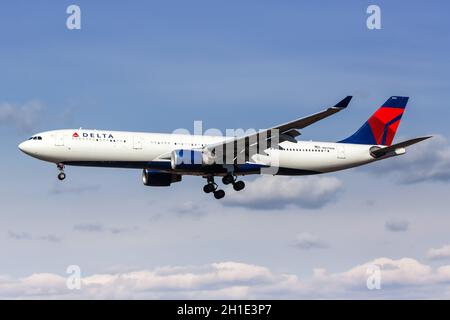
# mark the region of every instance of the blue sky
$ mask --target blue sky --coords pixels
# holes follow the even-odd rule
[[[447,209],[450,175],[449,119],[450,83],[450,23],[446,16],[450,5],[446,2],[377,1],[382,13],[382,30],[366,29],[366,7],[373,2],[253,1],[140,1],[126,2],[94,1],[3,1],[0,12],[0,68],[0,131],[3,143],[0,191],[2,196],[0,208],[0,297],[25,297],[50,273],[54,278],[41,292],[58,292],[57,297],[96,297],[88,288],[70,293],[63,286],[66,266],[76,263],[95,284],[95,275],[125,274],[146,270],[144,277],[160,275],[163,283],[171,283],[158,268],[168,268],[181,278],[191,272],[207,277],[206,269],[217,275],[213,290],[194,284],[190,287],[163,285],[154,289],[127,288],[123,297],[246,297],[324,297],[328,291],[331,297],[432,297],[449,298],[445,268],[450,262]],[[265,199],[275,205],[269,211],[258,206],[258,190],[264,179],[248,179],[247,200],[232,194],[222,204],[201,193],[202,179],[189,178],[167,190],[142,187],[139,171],[83,168],[67,168],[68,180],[59,184],[54,166],[31,159],[18,151],[17,144],[34,132],[67,127],[166,132],[179,128],[192,129],[194,120],[203,120],[205,128],[263,128],[314,112],[348,95],[355,97],[346,111],[302,131],[301,139],[338,140],[354,132],[390,95],[407,95],[411,98],[396,139],[432,134],[439,136],[399,159],[318,178],[278,180]],[[359,288],[366,283],[359,267],[372,261],[386,265],[386,287],[375,292]],[[65,28],[67,5],[75,3],[82,8],[82,30],[70,31]],[[277,184],[288,184],[298,192],[291,197],[275,192]],[[102,292],[102,297],[119,297],[113,280]],[[236,277],[231,283],[222,280],[220,269],[228,266]],[[412,290],[418,284],[403,275],[413,269],[413,279],[428,279]],[[313,272],[322,267],[328,271],[325,281]],[[280,197],[288,205],[280,207]]]

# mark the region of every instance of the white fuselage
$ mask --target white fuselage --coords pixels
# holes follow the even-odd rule
[[[170,172],[177,172],[170,167],[170,155],[173,150],[184,149],[200,149],[204,146],[224,141],[225,137],[215,136],[169,134],[110,131],[78,129],[80,130],[61,130],[49,131],[38,134],[18,146],[21,150],[31,156],[48,162],[72,165],[153,169]],[[251,158],[251,163],[268,164],[276,165],[281,169],[274,174],[294,175],[320,173],[335,171],[353,167],[375,161],[369,150],[373,145],[350,144],[326,142],[301,141],[295,142],[285,141],[280,144],[281,148],[270,148],[264,151],[267,155],[256,155]],[[202,171],[194,171],[184,170],[183,174],[203,175]],[[255,172],[250,171],[237,174],[250,174]],[[221,175],[218,171],[217,175]]]

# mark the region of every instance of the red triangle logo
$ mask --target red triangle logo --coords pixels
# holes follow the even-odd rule
[[[78,138],[79,136],[77,132],[76,131],[73,135],[74,138]]]

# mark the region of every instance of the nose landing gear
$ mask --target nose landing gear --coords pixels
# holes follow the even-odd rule
[[[59,180],[62,181],[66,178],[66,174],[64,172],[64,164],[60,163],[59,164],[58,162],[57,167],[60,172],[57,177],[58,177]]]

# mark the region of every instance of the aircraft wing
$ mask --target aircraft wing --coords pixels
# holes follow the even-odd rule
[[[275,134],[278,138],[278,143],[285,141],[294,141],[296,136],[300,135],[298,129],[302,129],[318,121],[328,117],[346,108],[351,100],[353,96],[347,96],[335,105],[317,113],[282,124],[254,133],[240,137],[231,138],[219,143],[205,146],[206,150],[214,154],[219,147],[224,154],[232,152],[236,155],[245,151],[246,153],[246,159],[251,156],[257,153],[263,152],[257,145],[262,141],[266,140],[266,145],[264,149],[270,147],[275,136]],[[252,149],[248,147],[252,145]]]
[[[275,129],[279,130],[280,134],[284,134],[288,132],[293,131],[293,129],[302,129],[318,121],[328,117],[346,108],[351,100],[353,96],[348,96],[342,100],[334,106],[319,112],[306,117],[301,118],[287,123],[276,126],[267,130]]]
[[[404,141],[387,147],[381,148],[376,149],[371,151],[372,156],[376,158],[379,158],[389,154],[390,153],[394,152],[398,149],[404,148],[408,146],[412,145],[427,139],[431,138],[433,136],[427,136],[423,137],[420,137]]]

